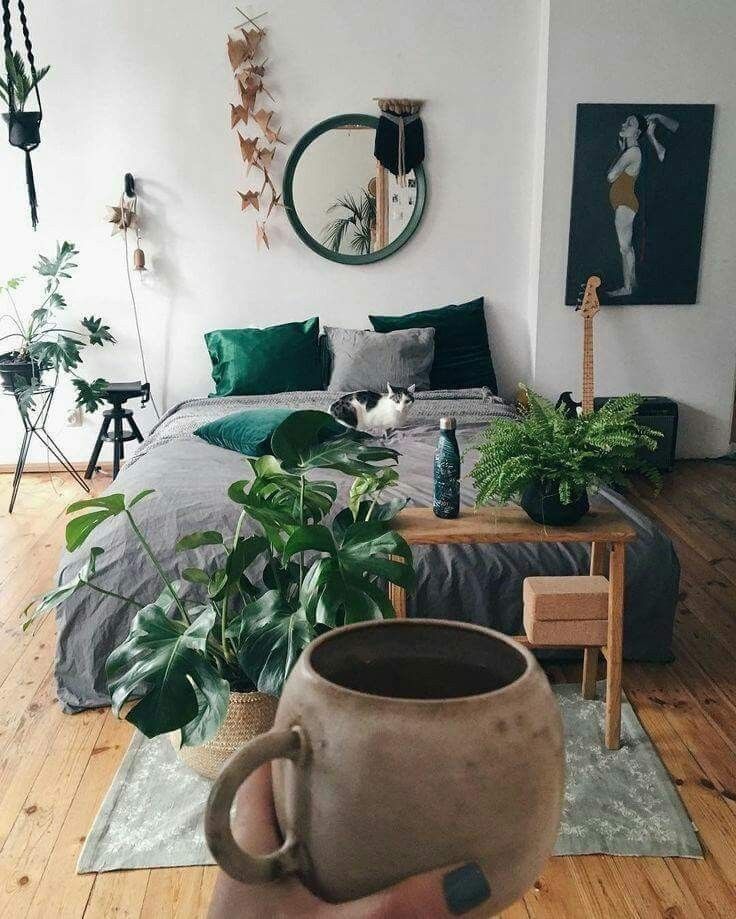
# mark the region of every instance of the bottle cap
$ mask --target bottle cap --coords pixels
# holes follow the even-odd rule
[[[455,417],[451,416],[442,416],[440,420],[439,426],[440,430],[456,430],[456,421]]]

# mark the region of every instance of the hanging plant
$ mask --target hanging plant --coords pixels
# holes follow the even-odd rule
[[[276,112],[260,107],[256,110],[257,101],[262,93],[274,100],[262,81],[266,70],[266,60],[260,48],[267,32],[255,21],[263,17],[265,12],[250,18],[236,7],[251,28],[238,27],[238,38],[228,35],[227,52],[240,100],[239,104],[231,104],[231,129],[235,129],[240,124],[247,125],[251,120],[258,126],[258,134],[254,137],[245,137],[237,130],[239,145],[242,158],[247,167],[246,175],[254,168],[261,173],[262,181],[260,189],[250,189],[245,192],[238,191],[243,212],[251,208],[259,214],[256,220],[256,239],[258,247],[262,244],[270,248],[266,225],[274,209],[281,205],[281,197],[271,176],[271,169],[276,150],[276,144],[285,142],[280,137],[280,128],[275,129],[271,122]]]
[[[6,79],[0,78],[0,96],[7,106],[9,111],[2,116],[8,125],[9,143],[25,152],[26,177],[33,230],[38,224],[36,191],[30,153],[40,145],[40,125],[42,118],[42,108],[38,85],[49,70],[48,66],[36,68],[23,0],[18,0],[18,12],[22,30],[30,74],[26,70],[24,61],[19,52],[13,52],[9,0],[2,0],[5,67]],[[26,103],[34,91],[39,109],[26,111]]]

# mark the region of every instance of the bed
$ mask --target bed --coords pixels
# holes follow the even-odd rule
[[[199,425],[233,412],[255,407],[326,408],[336,395],[321,390],[264,396],[196,398],[176,405],[163,416],[108,490],[131,496],[148,487],[157,493],[136,507],[138,521],[168,571],[207,560],[207,546],[185,556],[175,555],[174,546],[180,535],[208,528],[231,530],[240,509],[226,497],[228,485],[247,476],[248,468],[243,455],[207,444],[192,433]],[[475,622],[512,634],[522,633],[521,583],[528,574],[578,574],[587,571],[588,549],[580,545],[554,543],[469,546],[427,546],[414,548],[419,589],[409,598],[407,614]],[[614,491],[603,490],[593,501],[610,501],[630,519],[640,536],[627,550],[627,568],[624,655],[628,660],[671,661],[671,638],[679,584],[679,563],[670,540],[647,518]],[[81,591],[57,609],[56,673],[58,697],[67,712],[110,704],[104,676],[104,659],[126,636],[134,610],[91,591]],[[461,450],[472,445],[486,426],[498,418],[515,416],[513,408],[485,389],[418,392],[408,426],[391,434],[387,442],[400,452],[400,481],[394,496],[403,495],[422,507],[432,503],[432,463],[440,415],[455,415]],[[98,564],[101,585],[150,601],[161,591],[158,576],[122,518],[113,518],[99,527],[90,543],[106,550]],[[61,557],[58,582],[68,581],[86,561],[89,545]],[[338,505],[343,507],[351,481],[335,472],[340,491]],[[462,504],[473,504],[472,487],[466,479],[462,486]],[[320,469],[319,476],[326,479],[330,474]]]

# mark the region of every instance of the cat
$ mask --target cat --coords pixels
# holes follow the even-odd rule
[[[379,432],[385,434],[403,425],[406,419],[409,408],[414,402],[415,383],[406,388],[394,386],[387,382],[387,393],[381,394],[371,391],[359,391],[346,394],[330,405],[329,412],[337,421],[347,427],[372,433]]]

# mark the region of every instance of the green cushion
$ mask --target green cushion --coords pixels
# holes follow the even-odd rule
[[[266,394],[293,391],[306,391],[322,389],[318,341],[320,321],[316,317],[303,322],[293,322],[262,329],[254,328],[217,330],[204,334],[212,364],[212,374],[217,396]]]
[[[265,408],[237,412],[200,426],[194,433],[208,443],[241,453],[248,456],[262,456],[270,452],[271,437],[276,428],[288,417],[292,414],[292,410],[277,408]]]
[[[463,389],[487,386],[497,395],[497,384],[489,347],[482,297],[467,303],[416,312],[400,316],[369,316],[375,332],[389,332],[402,329],[431,327],[435,329],[435,355],[430,377],[431,389]]]

